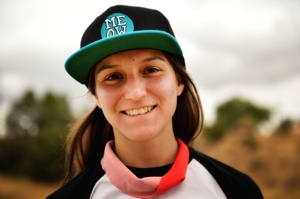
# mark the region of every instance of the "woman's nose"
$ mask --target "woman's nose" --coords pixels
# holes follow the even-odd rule
[[[146,95],[147,92],[145,86],[145,82],[143,81],[139,78],[130,78],[126,83],[125,99],[138,100]]]

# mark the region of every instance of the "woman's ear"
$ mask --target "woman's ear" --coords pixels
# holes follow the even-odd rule
[[[94,96],[94,100],[98,107],[101,109],[101,105],[99,100],[96,94]]]
[[[184,89],[184,84],[180,81],[176,81],[178,82],[177,89],[177,96],[180,96]]]

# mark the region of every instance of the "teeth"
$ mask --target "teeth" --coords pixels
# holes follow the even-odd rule
[[[146,107],[137,109],[127,110],[124,112],[128,115],[132,115],[131,116],[144,114],[150,112],[152,109],[153,111],[154,106],[150,106]]]
[[[144,108],[140,108],[139,110],[139,114],[144,114],[145,113]]]

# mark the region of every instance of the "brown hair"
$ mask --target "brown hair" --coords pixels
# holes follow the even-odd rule
[[[96,107],[81,120],[73,124],[67,139],[67,166],[65,182],[69,181],[74,176],[90,166],[99,162],[103,155],[105,146],[108,141],[114,139],[113,129],[106,119],[101,109],[96,106]],[[166,57],[171,64],[179,81],[184,84],[184,89],[182,93],[178,98],[176,110],[173,116],[173,127],[175,136],[179,138],[184,142],[188,144],[200,134],[203,126],[203,111],[200,99],[195,85],[185,69],[183,58],[169,53],[163,52]],[[92,69],[89,75],[87,86],[91,94],[95,96],[95,83],[94,70]]]

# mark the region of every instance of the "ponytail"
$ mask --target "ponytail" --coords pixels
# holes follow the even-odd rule
[[[113,131],[111,126],[106,119],[101,109],[96,106],[93,110],[82,119],[74,123],[71,128],[66,142],[67,146],[67,153],[66,162],[67,160],[66,173],[64,183],[68,182],[71,178],[78,174],[85,169],[97,162],[99,162],[103,155],[104,151],[105,144],[110,140],[114,139]]]

